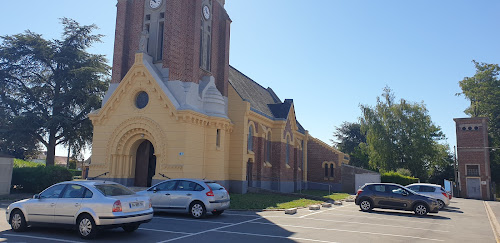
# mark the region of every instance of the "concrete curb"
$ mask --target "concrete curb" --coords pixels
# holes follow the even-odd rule
[[[487,201],[483,201],[488,218],[497,243],[500,243],[500,224],[497,219],[495,215]]]

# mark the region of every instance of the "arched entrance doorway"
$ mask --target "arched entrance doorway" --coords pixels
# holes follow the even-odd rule
[[[153,145],[149,140],[146,140],[140,144],[137,150],[136,157],[135,175],[134,186],[141,187],[148,187],[152,185],[152,179],[155,174],[156,166],[156,158]]]

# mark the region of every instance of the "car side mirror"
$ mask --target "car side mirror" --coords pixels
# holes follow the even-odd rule
[[[40,195],[39,194],[35,194],[33,197],[33,199],[40,199]]]
[[[403,196],[407,196],[410,194],[406,191],[403,191],[402,194]]]
[[[153,191],[155,194],[158,190],[158,188],[156,187],[155,188],[154,186]]]

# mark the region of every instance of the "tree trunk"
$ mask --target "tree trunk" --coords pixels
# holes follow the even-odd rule
[[[55,163],[55,152],[56,142],[55,133],[51,131],[49,134],[49,140],[47,148],[46,166],[53,166]]]

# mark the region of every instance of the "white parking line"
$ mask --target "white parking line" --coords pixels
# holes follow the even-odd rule
[[[259,234],[245,233],[239,232],[223,231],[222,231],[219,230],[214,232],[218,232],[234,234],[237,234],[255,236],[266,237],[277,238],[281,238],[295,240],[309,241],[327,243],[335,243],[337,242],[319,240],[303,238],[293,237],[289,237],[270,235]]]
[[[285,227],[283,226],[290,227],[319,230],[334,231],[347,232],[352,233],[367,234],[378,235],[396,237],[410,238],[417,239],[435,241],[443,241],[445,240],[426,238],[414,236],[402,235],[400,235],[383,233],[373,232],[354,231],[352,230],[335,229],[331,228],[321,228],[313,227],[301,226],[291,225],[279,224],[280,227]],[[250,222],[254,224],[273,225],[277,225],[273,223],[272,223]]]
[[[215,231],[221,229],[230,227],[247,223],[261,219],[262,218],[256,218],[254,219],[253,219],[237,223],[236,223],[229,225],[223,226],[216,228],[208,230],[202,231],[203,232],[193,233],[188,235],[182,236],[176,238],[170,239],[163,241],[157,242],[159,243],[163,243],[172,241],[188,237],[201,234],[208,232]]]
[[[198,220],[182,219],[167,217],[152,217],[155,219],[171,220],[184,221],[192,222],[205,223],[222,224],[233,224],[231,223],[219,222],[203,220]]]
[[[439,230],[430,229],[422,228],[412,227],[396,225],[380,224],[369,223],[357,222],[347,221],[337,220],[321,219],[309,218],[303,219],[305,218],[296,217],[298,218],[306,220],[320,221],[329,222],[345,223],[352,224],[359,224],[364,225],[379,226],[390,227],[403,228],[419,230],[431,231],[440,232],[446,233],[451,231]],[[290,219],[290,217],[280,216],[269,216],[266,218],[283,218]]]
[[[20,237],[36,239],[43,240],[55,241],[62,242],[69,242],[73,243],[78,242],[80,241],[69,240],[66,240],[54,238],[43,237],[31,236],[24,235],[12,234],[0,234],[0,236],[5,236]]]
[[[308,214],[298,217],[298,218],[302,218],[312,215],[320,213],[322,213],[333,210],[344,207],[348,206],[350,205],[342,205],[344,206],[340,206],[329,209],[322,211],[320,210],[316,212]]]
[[[138,229],[142,230],[151,231],[160,232],[167,233],[182,234],[190,234],[192,233],[182,232],[171,231],[163,230],[154,229],[146,228],[142,228],[142,227]]]

